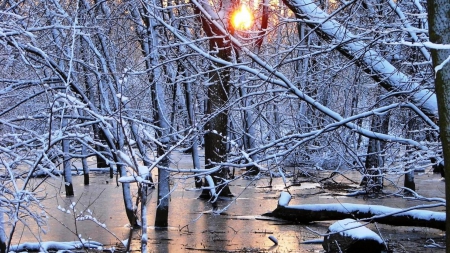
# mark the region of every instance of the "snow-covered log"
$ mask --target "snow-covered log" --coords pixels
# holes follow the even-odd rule
[[[46,241],[48,242],[32,243],[24,243],[17,245],[12,245],[8,250],[13,252],[30,251],[42,251],[47,252],[50,250],[54,251],[63,250],[73,250],[87,248],[102,248],[103,244],[95,241],[84,241],[82,242],[78,241],[66,242]]]
[[[384,224],[399,226],[406,226],[427,227],[445,230],[446,214],[443,212],[438,212],[426,210],[414,210],[394,208],[378,205],[369,205],[345,203],[331,204],[314,204],[294,205],[288,206],[290,194],[283,192],[280,197],[277,208],[272,212],[264,215],[302,223],[306,223],[314,221],[339,220],[349,218],[354,218],[370,222],[376,222]],[[440,205],[445,206],[445,204],[437,204]]]
[[[411,99],[415,105],[421,109],[428,117],[438,119],[437,101],[436,96],[433,91],[422,87],[409,76],[399,70],[388,61],[377,51],[370,49],[370,46],[358,39],[358,35],[352,33],[346,27],[335,20],[328,14],[321,9],[311,0],[284,0],[283,2],[295,13],[298,18],[309,20],[308,24],[312,26],[321,38],[334,44],[338,45],[338,49],[342,54],[358,63],[372,78],[380,83],[387,90],[401,93],[410,92]]]
[[[360,223],[352,219],[345,219],[333,223],[329,228],[324,238],[322,245],[326,252],[363,252],[367,253],[372,252],[383,252],[386,248],[384,242],[380,236]]]

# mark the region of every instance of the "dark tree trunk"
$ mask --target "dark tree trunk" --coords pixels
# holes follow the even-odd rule
[[[6,242],[2,241],[0,241],[0,253],[6,253]]]
[[[82,161],[83,175],[84,179],[84,183],[85,185],[89,185],[89,169],[87,159],[87,154],[88,154],[86,145],[82,144],[82,157],[83,155]]]
[[[82,160],[83,173],[84,179],[84,183],[85,185],[89,185],[89,169],[87,161],[87,154],[88,154],[86,145],[82,144],[82,150],[81,152],[83,157]],[[82,79],[84,82],[84,86],[86,90],[86,95],[90,98],[92,103],[94,104],[95,103],[93,93],[94,93],[94,89],[92,87],[92,80],[90,76],[91,75],[85,74],[83,79]],[[86,62],[88,61],[89,47],[88,43],[82,38],[84,37],[80,37],[80,54],[83,61]],[[89,73],[89,72],[88,68],[84,65],[81,66],[83,72],[85,73]],[[84,115],[84,111],[82,109],[78,109],[79,116],[80,115]],[[88,7],[90,6],[80,5],[80,6],[83,10],[87,9],[84,7]],[[95,132],[95,127],[94,129],[94,134]]]
[[[365,175],[363,178],[361,185],[365,185],[367,190],[378,192],[383,188],[383,183],[382,172],[379,168],[384,167],[384,161],[383,152],[385,148],[386,143],[383,141],[374,138],[370,138],[368,144],[367,155],[365,163]],[[387,114],[385,115],[376,115],[372,116],[371,131],[388,134],[389,126],[389,115]],[[388,105],[386,101],[379,103],[379,107],[380,106]]]
[[[414,170],[411,170],[406,173],[405,172],[404,181],[404,186],[405,188],[409,188],[410,190],[415,191],[414,173]],[[405,193],[408,193],[406,190]]]
[[[1,210],[0,213],[0,253],[6,253],[7,251],[6,246],[7,240],[5,232],[6,232],[4,228],[4,214]]]
[[[406,161],[404,181],[404,187],[408,188],[411,190],[415,191],[415,187],[414,176],[416,163],[412,147],[406,147],[406,156],[408,160]],[[413,112],[408,112],[408,116],[409,120],[407,124],[406,135],[407,138],[423,141],[427,138],[426,137],[423,132],[419,131],[423,128],[422,125],[422,121],[417,118]],[[410,194],[409,190],[405,190],[405,194]]]
[[[170,173],[163,167],[167,167],[169,165],[169,161],[168,157],[163,158],[159,164],[161,168],[158,167],[158,196],[156,213],[155,218],[155,227],[168,227],[169,203],[169,199],[168,192],[170,192]],[[158,147],[158,157],[165,154],[166,151],[162,147]]]
[[[444,161],[444,170],[448,177],[450,173],[450,64],[446,63],[435,75],[435,82],[439,116],[440,134],[442,145]],[[428,0],[428,11],[429,33],[430,41],[434,43],[445,44],[450,44],[450,24],[449,20],[450,16],[450,2],[447,0]],[[431,51],[433,66],[437,67],[445,61],[450,54],[450,50],[442,50],[432,49]],[[446,179],[446,201],[447,205],[446,212],[447,217],[450,217],[450,181]],[[450,250],[450,236],[446,235],[446,247],[448,253]],[[449,221],[445,227],[448,234],[450,230],[450,222]]]
[[[103,131],[101,129],[98,125],[99,124],[94,124],[93,126],[94,132],[94,136],[96,141],[101,142],[103,143],[105,138],[104,135]],[[97,168],[107,168],[110,166],[106,163],[108,162],[99,155],[97,153],[96,156]],[[97,152],[102,154],[105,155],[105,148],[99,145],[95,145],[95,149]]]
[[[252,104],[248,97],[243,100],[243,105],[246,109],[243,109],[243,129],[244,127],[243,140],[244,148],[247,152],[255,147],[255,133],[254,126],[253,113],[250,109],[246,108]],[[260,168],[255,165],[251,165],[246,167],[246,174],[251,175],[256,175],[260,173]],[[247,95],[247,89],[243,87],[239,87],[240,96],[243,97]],[[257,159],[256,155],[253,155],[250,157],[253,161]],[[242,77],[242,81],[244,80]]]
[[[226,156],[227,148],[226,143],[228,120],[228,110],[224,108],[228,99],[230,73],[229,69],[223,69],[219,70],[212,70],[210,73],[210,81],[212,84],[208,86],[208,91],[207,114],[210,115],[217,114],[211,118],[205,126],[205,169],[211,169],[215,167],[217,163],[220,163],[226,160]],[[223,167],[215,172],[211,173],[211,177],[212,177],[216,186],[216,192],[221,196],[230,196],[232,195],[228,185],[223,184],[223,179],[228,177],[228,169]],[[209,198],[209,190],[204,190],[201,196],[203,198]],[[227,53],[222,50],[219,54],[221,58],[228,59]],[[223,48],[225,46],[222,42],[219,48]]]
[[[376,168],[380,168],[384,166],[384,159],[382,153],[385,147],[386,143],[383,141],[377,139],[371,138],[369,141],[367,154],[368,154],[365,164],[366,169]],[[371,131],[388,134],[389,120],[389,115],[382,115],[384,116],[377,115],[373,115],[372,122]]]
[[[159,59],[158,52],[159,40],[157,28],[153,19],[149,13],[151,4],[143,0],[141,8],[137,4],[131,8],[131,15],[136,23],[141,24],[136,31],[139,37],[139,41],[145,61],[146,67],[149,71],[148,80],[151,85],[150,90],[152,107],[154,122],[159,128],[155,130],[155,136],[158,140],[157,146],[157,157],[165,156],[168,149],[170,134],[169,136],[170,129],[169,122],[165,119],[168,117],[164,101],[165,97],[164,88],[160,82],[164,75],[162,67],[154,67],[159,65]],[[166,168],[169,164],[168,157],[163,157],[158,166],[158,194],[157,207],[155,221],[155,226],[160,227],[168,227],[168,222],[170,185],[170,174]],[[144,205],[147,203],[140,203]]]
[[[192,90],[192,86],[189,81],[185,81],[184,83],[185,101],[189,123],[192,128],[194,128],[192,142],[191,151],[193,162],[194,169],[200,169],[201,167],[199,158],[198,145],[198,132],[197,127],[195,123],[194,104],[193,94]],[[179,65],[180,71],[178,72],[184,73],[187,78],[189,74],[183,65],[183,62],[180,62]],[[201,188],[202,184],[200,177],[195,177],[195,188]]]
[[[226,160],[227,151],[226,138],[228,135],[228,110],[226,106],[230,89],[230,69],[225,67],[218,65],[212,65],[209,74],[208,96],[206,112],[211,118],[204,127],[206,133],[204,137],[205,145],[205,168],[210,169],[215,167]],[[217,57],[229,61],[232,55],[231,44],[226,38],[212,38],[223,33],[205,18],[201,17],[203,29],[208,36],[211,37],[209,41],[210,49],[214,51],[218,51]],[[224,183],[224,179],[228,178],[228,168],[221,167],[219,170],[210,174],[216,186],[216,191],[219,196],[232,196],[229,186]],[[200,197],[203,198],[209,198],[209,190],[204,189]],[[210,186],[206,182],[205,185]]]

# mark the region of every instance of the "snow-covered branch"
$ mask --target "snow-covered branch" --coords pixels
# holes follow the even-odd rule
[[[332,18],[320,8],[312,0],[286,0],[284,1],[293,12],[300,18],[307,18],[320,24],[315,26],[316,30],[325,40],[339,44],[338,48],[340,52],[349,58],[354,59],[364,68],[367,73],[389,91],[411,91],[411,98],[414,104],[422,110],[431,118],[438,118],[437,111],[437,103],[436,96],[432,90],[426,88],[422,88],[420,84],[416,82],[409,76],[399,70],[388,61],[378,52],[370,48],[369,45],[360,40],[358,35],[353,34],[343,25]]]

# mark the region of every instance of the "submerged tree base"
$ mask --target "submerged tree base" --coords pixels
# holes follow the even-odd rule
[[[230,198],[234,197],[234,196],[229,189],[229,187],[227,187],[221,191],[218,195],[218,198]],[[211,195],[209,190],[205,189],[204,189],[198,198],[201,199],[208,200],[214,198]]]

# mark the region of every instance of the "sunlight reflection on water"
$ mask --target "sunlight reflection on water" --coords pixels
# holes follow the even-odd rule
[[[303,226],[269,219],[260,219],[259,215],[276,209],[278,194],[286,189],[281,178],[274,178],[270,189],[268,177],[258,181],[251,182],[252,186],[247,188],[250,181],[240,179],[234,182],[231,188],[233,193],[240,196],[232,202],[229,208],[219,215],[212,212],[214,208],[211,204],[197,198],[200,192],[185,189],[193,189],[193,180],[178,181],[171,197],[168,229],[148,228],[149,248],[150,252],[194,252],[222,250],[232,251],[241,250],[292,252],[322,252],[321,244],[303,245],[300,241],[321,238]],[[108,245],[114,245],[120,240],[129,239],[130,231],[124,210],[121,187],[116,187],[115,180],[104,174],[95,174],[91,176],[91,185],[84,187],[82,176],[74,176],[75,197],[65,198],[61,182],[50,179],[44,185],[47,198],[43,202],[49,215],[48,234],[38,236],[35,224],[30,223],[29,227],[33,232],[21,227],[17,230],[13,243],[37,241],[36,237],[40,236],[42,240],[67,241],[77,240],[76,234],[80,234],[83,238],[98,241]],[[394,197],[377,199],[351,198],[330,195],[317,183],[303,182],[299,185],[288,187],[293,197],[291,204],[337,203],[344,202],[387,205],[393,207],[402,207],[420,204],[408,202]],[[443,196],[443,183],[434,175],[425,174],[416,177],[416,183],[419,193],[428,196]],[[116,238],[91,221],[82,221],[75,223],[73,209],[70,214],[57,209],[58,205],[67,210],[72,202],[76,202],[76,213],[91,211],[93,216],[101,223],[105,223],[107,228],[117,236]],[[412,228],[404,229],[403,235],[420,236],[438,236],[442,232],[432,229],[417,229],[413,232]],[[150,195],[148,219],[149,224],[153,225],[156,206],[156,192]],[[313,224],[308,224],[309,228],[325,233],[331,222],[318,222]],[[271,234],[279,240],[279,245],[275,246],[268,238]],[[386,231],[391,238],[397,236],[393,229],[387,226]],[[139,250],[139,241],[132,240],[132,250]],[[223,200],[219,202],[219,208],[226,206],[231,202]],[[140,235],[137,231],[132,238],[137,239]]]

